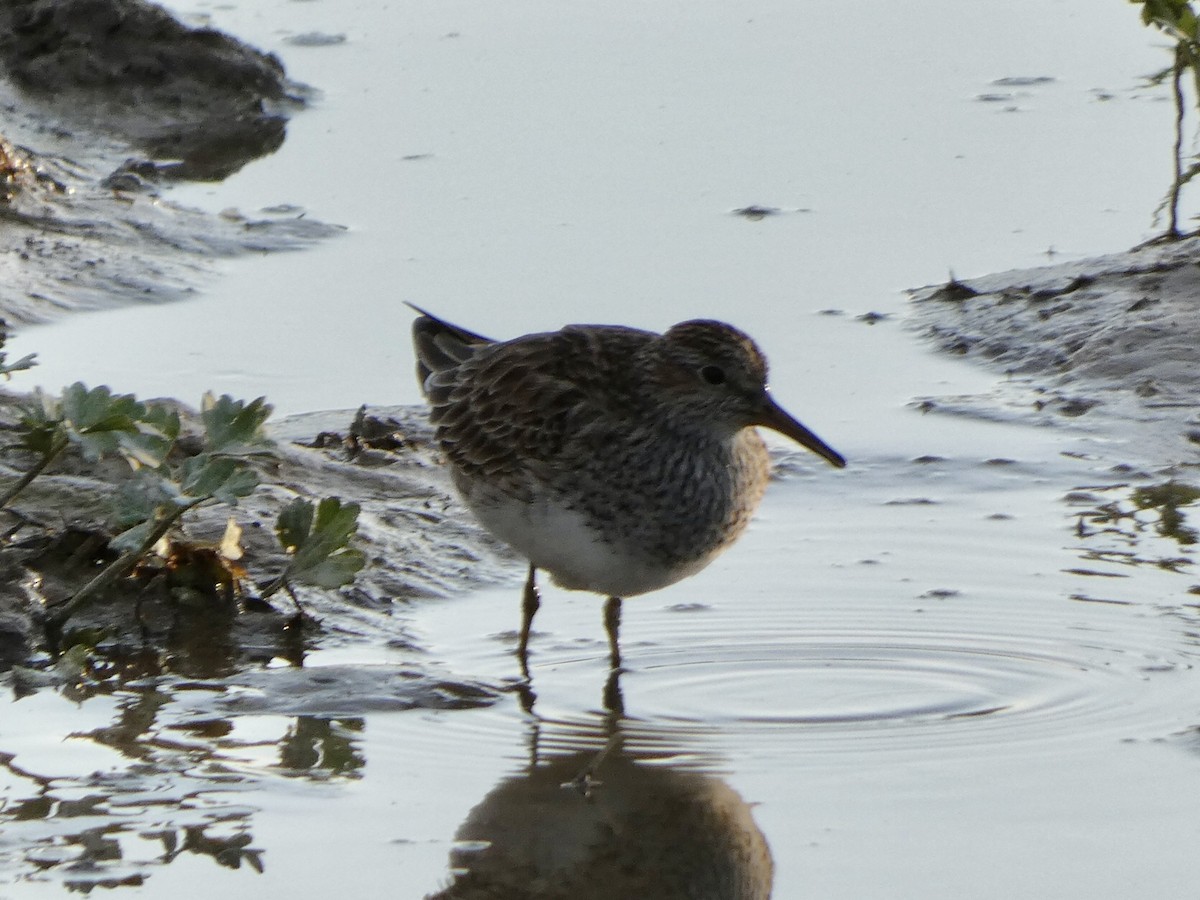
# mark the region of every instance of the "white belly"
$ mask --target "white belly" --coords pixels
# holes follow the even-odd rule
[[[581,513],[547,501],[524,503],[508,498],[466,496],[465,500],[485,528],[530,560],[536,567],[549,573],[554,583],[567,589],[590,591],[610,596],[629,597],[663,588],[699,571],[707,565],[716,553],[681,564],[654,561],[635,551],[636,543],[633,539],[620,546],[603,540],[598,532],[588,526]]]

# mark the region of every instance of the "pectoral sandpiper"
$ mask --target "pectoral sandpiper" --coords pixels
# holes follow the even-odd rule
[[[543,568],[559,586],[607,595],[605,617],[613,669],[619,666],[620,599],[660,589],[700,571],[743,532],[765,491],[769,470],[768,453],[754,426],[770,427],[841,468],[846,460],[774,402],[767,389],[767,361],[751,338],[726,323],[709,320],[684,321],[662,334],[620,326],[582,325],[496,342],[443,321],[419,309],[413,328],[420,380],[456,489],[483,526],[530,561],[518,651],[526,675],[529,632],[539,603],[534,572]]]

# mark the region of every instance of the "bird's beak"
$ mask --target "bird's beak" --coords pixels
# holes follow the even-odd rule
[[[765,402],[761,416],[754,424],[772,429],[788,437],[823,458],[835,467],[842,468],[847,464],[845,458],[830,447],[806,427],[794,418],[775,402],[768,394],[764,396]]]

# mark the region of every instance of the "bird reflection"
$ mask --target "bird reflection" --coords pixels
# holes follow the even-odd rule
[[[472,811],[456,835],[459,844],[451,855],[452,883],[426,900],[719,900],[768,900],[772,891],[773,865],[767,842],[752,818],[749,804],[683,746],[684,735],[649,727],[615,714],[585,723],[535,722],[529,735],[532,757],[526,770],[502,781]]]

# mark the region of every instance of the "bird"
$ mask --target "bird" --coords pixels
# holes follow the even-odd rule
[[[768,840],[755,820],[753,807],[718,774],[722,760],[710,760],[684,727],[677,734],[659,722],[649,729],[634,720],[606,717],[602,723],[582,718],[567,722],[544,719],[536,722],[531,759],[520,770],[508,772],[469,813],[455,835],[450,855],[451,883],[424,900],[565,900],[696,900],[769,900],[774,882],[774,864]],[[540,754],[538,743],[554,748]]]
[[[700,571],[742,534],[764,494],[770,471],[768,452],[757,427],[774,429],[840,469],[847,460],[787,412],[770,396],[766,356],[749,336],[726,322],[704,319],[685,321],[661,333],[620,325],[574,325],[497,342],[443,320],[410,303],[418,315],[412,326],[418,381],[430,408],[429,418],[456,491],[481,526],[528,561],[517,653],[525,678],[532,621],[540,605],[535,573],[542,569],[558,587],[606,595],[604,618],[612,670],[621,667],[619,633],[622,599],[662,589]]]

